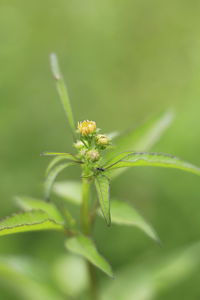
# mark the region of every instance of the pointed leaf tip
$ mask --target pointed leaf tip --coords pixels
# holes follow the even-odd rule
[[[51,53],[50,56],[50,62],[53,75],[56,80],[59,80],[61,77],[60,69],[59,68],[57,55],[55,53]]]
[[[111,267],[107,261],[100,255],[93,241],[89,238],[83,235],[78,235],[78,236],[70,238],[66,241],[65,245],[68,250],[75,254],[83,256],[87,260],[98,268],[105,272],[108,276],[113,277],[113,273]]]

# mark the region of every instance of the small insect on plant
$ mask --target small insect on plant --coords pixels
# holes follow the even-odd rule
[[[96,121],[86,120],[75,123],[70,102],[65,84],[59,68],[58,61],[56,55],[52,54],[50,58],[52,71],[60,98],[62,104],[73,136],[75,153],[44,152],[42,155],[52,157],[46,172],[46,177],[44,185],[44,199],[40,200],[28,197],[17,197],[16,199],[18,204],[24,211],[6,218],[0,221],[0,235],[5,235],[22,232],[41,230],[55,230],[63,232],[66,237],[65,246],[68,251],[81,256],[86,260],[90,279],[91,295],[92,299],[97,299],[97,291],[95,275],[95,267],[98,268],[109,276],[113,278],[113,272],[111,266],[98,251],[93,239],[93,230],[95,223],[97,217],[104,218],[106,226],[111,226],[112,223],[122,225],[137,226],[151,238],[157,242],[159,239],[155,231],[132,206],[123,201],[115,200],[110,201],[109,188],[112,180],[118,176],[128,168],[139,166],[151,166],[178,169],[200,175],[200,168],[169,154],[146,152],[156,143],[160,137],[169,126],[173,118],[172,112],[168,112],[157,117],[144,124],[139,128],[132,131],[125,135],[121,135],[115,132],[108,134],[103,134],[97,126]],[[62,171],[72,167],[79,167],[81,171],[80,178],[80,182],[55,182],[56,178]],[[75,217],[70,211],[68,207],[68,201],[76,205],[80,205],[80,213]],[[95,187],[96,193],[92,198],[92,184]],[[59,201],[54,195],[62,197]]]

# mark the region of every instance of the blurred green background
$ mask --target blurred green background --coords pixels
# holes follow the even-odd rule
[[[123,131],[139,124],[157,113],[173,108],[177,114],[174,123],[153,150],[174,154],[200,166],[200,121],[199,117],[200,103],[200,2],[193,0],[146,1],[132,0],[114,1],[109,0],[93,1],[67,0],[50,1],[0,0],[0,137],[0,217],[17,211],[12,196],[24,194],[41,197],[45,170],[48,160],[39,156],[44,150],[59,151],[70,151],[72,142],[69,129],[52,80],[49,64],[49,54],[53,51],[57,53],[67,83],[77,120],[93,119],[104,132],[116,130]],[[113,227],[109,231],[101,220],[96,224],[96,240],[101,252],[111,263],[116,273],[131,267],[134,272],[136,265],[144,264],[143,269],[148,268],[144,261],[156,262],[177,249],[183,249],[200,240],[200,210],[199,193],[200,179],[193,175],[173,170],[146,168],[136,169],[125,173],[112,184],[111,192],[114,197],[131,202],[153,224],[162,240],[162,247],[156,245],[137,229]],[[58,256],[65,254],[62,235],[44,232],[1,237],[0,242],[0,255],[24,255],[43,261],[47,266],[55,261]],[[199,281],[200,277],[200,266],[186,278],[177,284],[172,284],[151,299],[200,299]],[[8,282],[1,275],[0,284],[1,299],[17,299]],[[71,172],[62,178],[78,178],[79,172]],[[100,281],[109,284],[110,279],[99,273]],[[131,283],[131,270],[127,279]],[[126,299],[136,299],[130,296]]]

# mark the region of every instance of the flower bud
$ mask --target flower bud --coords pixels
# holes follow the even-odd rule
[[[81,135],[86,136],[95,132],[96,130],[96,123],[94,121],[90,121],[86,120],[87,121],[79,122],[78,123],[78,129],[81,134]]]
[[[82,141],[78,140],[78,142],[77,140],[75,144],[74,142],[74,147],[77,149],[82,149],[84,147],[84,143]]]
[[[105,135],[103,135],[99,134],[98,136],[97,134],[96,141],[97,145],[103,146],[104,147],[108,145],[109,143],[109,138]]]
[[[100,156],[99,152],[96,150],[92,150],[88,151],[86,155],[88,159],[94,162],[95,161],[99,160]]]

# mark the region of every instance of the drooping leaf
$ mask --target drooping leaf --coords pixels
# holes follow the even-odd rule
[[[200,175],[200,168],[197,167],[176,157],[167,154],[159,153],[145,153],[135,152],[137,153],[127,154],[125,153],[123,159],[122,157],[119,161],[112,164],[105,169],[109,170],[113,170],[118,168],[122,168],[140,166],[152,166],[170,168],[178,169],[192,173],[199,175]]]
[[[23,196],[17,196],[16,199],[18,205],[23,209],[28,211],[33,210],[41,210],[48,214],[49,218],[59,223],[63,223],[64,221],[63,217],[62,216],[59,211],[53,203],[45,202],[44,200],[36,199],[31,197]]]
[[[148,224],[140,214],[131,206],[125,202],[124,202],[117,200],[112,200],[111,203],[111,215],[112,223],[122,225],[135,226],[139,228],[143,231],[151,238],[156,241],[160,241],[155,231],[152,227],[152,226]]]
[[[95,245],[91,239],[87,237],[82,235],[78,235],[78,236],[70,238],[66,241],[65,245],[68,250],[74,253],[82,256],[98,268],[102,270],[104,272],[109,276],[113,277],[113,273],[111,268],[107,261],[99,254],[97,250]]]
[[[95,179],[95,184],[98,197],[102,213],[108,226],[110,226],[111,222],[110,212],[110,208],[109,189],[109,181],[106,176],[99,174]]]
[[[49,199],[49,198],[53,184],[56,178],[59,174],[62,171],[66,168],[70,166],[75,165],[75,163],[71,163],[67,162],[67,163],[60,164],[54,167],[50,172],[46,178],[45,183],[45,199]]]
[[[70,101],[68,94],[68,93],[62,74],[61,74],[59,66],[57,57],[55,53],[52,53],[50,57],[51,66],[53,75],[55,80],[56,80],[56,84],[59,96],[64,109],[70,126],[73,133],[74,135],[76,129],[74,119]]]
[[[42,211],[38,210],[34,210],[32,211],[24,212],[13,215],[2,220],[0,220],[0,236],[17,233],[22,232],[32,231],[45,230],[63,230],[63,228],[62,224],[56,222],[50,218],[48,214]]]
[[[117,139],[115,143],[116,147],[108,152],[106,155],[106,159],[109,160],[113,157],[122,152],[126,151],[130,151],[134,152],[139,151],[147,151],[159,140],[162,135],[170,125],[173,119],[174,115],[171,111],[169,111],[156,117],[152,119],[135,129],[126,134],[121,136]]]
[[[57,182],[54,184],[53,191],[57,196],[61,197],[67,201],[68,201],[76,205],[80,205],[81,203],[81,182],[77,181],[63,181],[61,182]]]

